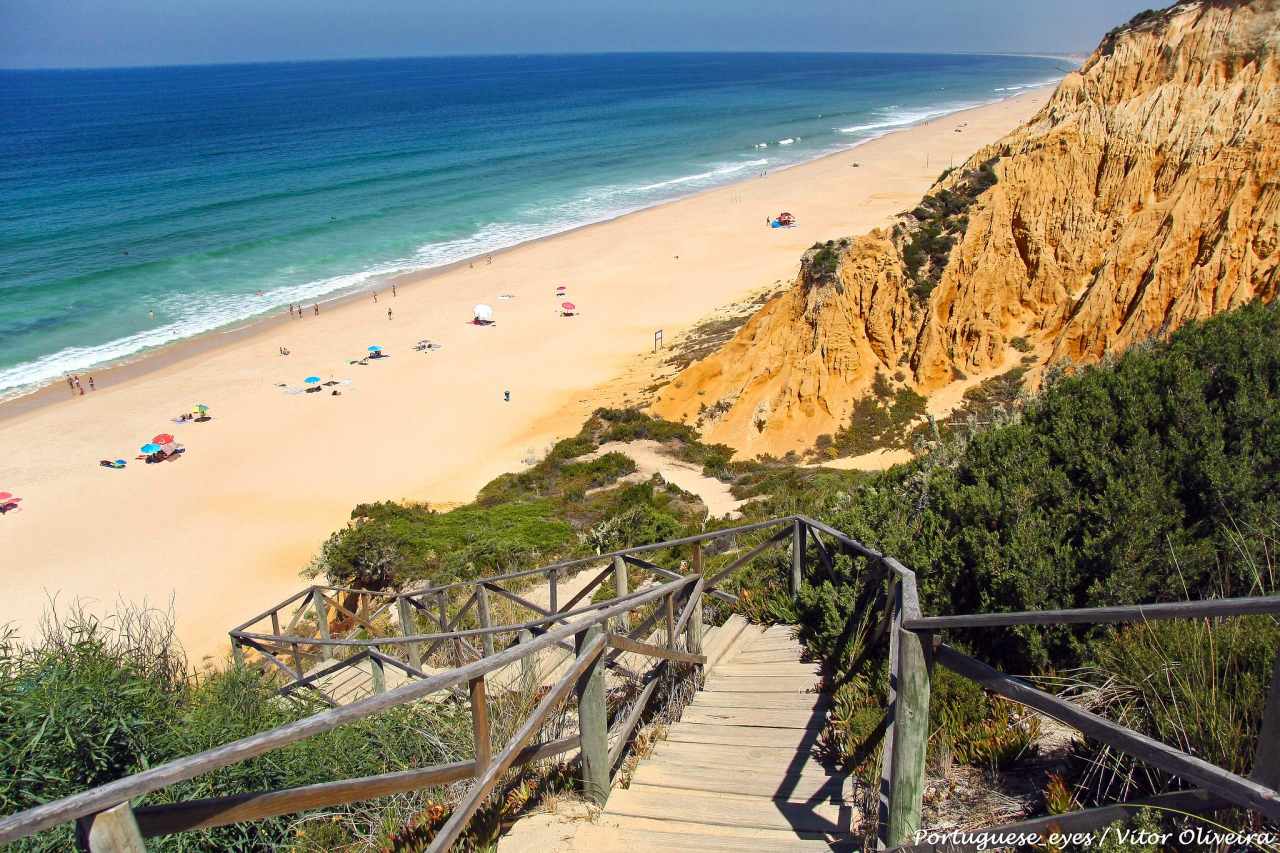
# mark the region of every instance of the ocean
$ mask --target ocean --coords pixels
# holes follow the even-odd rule
[[[443,265],[831,153],[911,124],[1057,80],[1071,67],[1066,61],[1036,56],[861,54],[649,54],[461,57],[67,71],[0,71],[0,397],[13,396],[74,371],[131,357],[180,339],[371,286],[395,274]]]

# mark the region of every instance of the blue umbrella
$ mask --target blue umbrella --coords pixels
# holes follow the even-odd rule
[[[126,465],[127,464],[126,460],[122,459],[117,459],[114,463],[122,467]]]
[[[158,445],[153,443],[147,443],[140,447],[141,452],[149,455],[158,451],[162,448]]]
[[[315,384],[320,382],[321,378],[317,376],[309,376],[303,381],[307,384]]]
[[[372,345],[367,348],[369,352],[378,352],[382,350],[382,346],[378,345]]]

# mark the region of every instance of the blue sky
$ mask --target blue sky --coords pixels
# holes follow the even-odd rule
[[[108,0],[0,0],[0,67],[81,67],[428,55],[437,54],[711,50],[836,51],[1090,51],[1105,31],[1151,5],[1151,0],[819,0]]]

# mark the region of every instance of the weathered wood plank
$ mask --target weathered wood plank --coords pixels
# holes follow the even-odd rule
[[[799,749],[807,743],[815,743],[824,726],[816,723],[808,727],[790,728],[776,728],[715,723],[694,723],[683,720],[668,726],[667,740],[673,743],[685,743],[750,747],[767,746],[793,750]]]
[[[624,791],[618,791],[611,800],[609,813],[614,815],[660,819],[673,825],[687,823],[729,827],[748,827],[796,831],[848,833],[850,810],[843,806],[826,803],[793,802],[762,797],[753,797],[636,785]]]
[[[610,633],[608,637],[608,646],[628,652],[642,654],[650,657],[696,664],[705,664],[706,660],[705,656],[665,647],[636,641],[621,635]]]
[[[1020,625],[1106,624],[1166,619],[1226,617],[1254,614],[1280,614],[1280,596],[1270,596],[1124,606],[925,617],[908,619],[903,626],[911,630],[936,630],[954,628],[998,627]]]
[[[125,802],[106,810],[81,819],[78,823],[76,836],[79,846],[90,853],[146,853],[143,837],[129,803]]]
[[[747,768],[743,766],[736,772],[728,772],[722,767],[708,767],[644,761],[637,769],[632,778],[632,787],[639,785],[660,788],[732,794],[788,801],[811,802],[820,801],[840,803],[844,801],[851,788],[848,777],[817,773],[781,773],[785,766]]]
[[[821,714],[817,714],[807,711],[793,711],[766,709],[718,708],[694,707],[688,706],[681,718],[681,722],[717,725],[752,726],[770,728],[811,729],[817,722],[825,722]]]

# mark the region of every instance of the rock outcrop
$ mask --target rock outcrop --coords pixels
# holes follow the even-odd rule
[[[724,348],[686,369],[658,396],[655,413],[680,420],[694,420],[704,404],[705,434],[751,455],[805,448],[844,425],[854,402],[866,393],[877,371],[898,375],[922,393],[936,392],[959,375],[989,371],[1006,361],[1013,338],[1024,338],[1047,362],[1091,362],[1182,324],[1256,299],[1273,300],[1280,285],[1280,0],[1192,0],[1141,16],[1108,34],[1085,64],[1062,81],[1046,106],[1030,121],[939,179],[921,205],[889,228],[816,248],[807,253],[794,286],[761,309]]]

